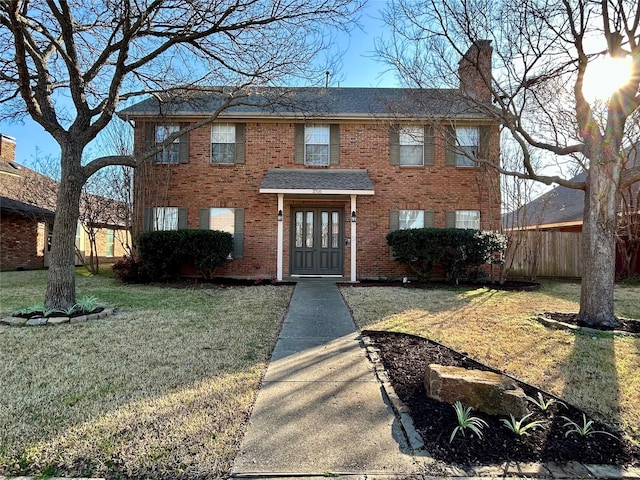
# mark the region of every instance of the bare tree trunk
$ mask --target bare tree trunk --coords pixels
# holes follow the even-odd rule
[[[578,321],[585,325],[614,327],[619,325],[614,315],[614,295],[616,242],[615,238],[616,226],[616,201],[617,181],[613,181],[615,167],[613,163],[606,163],[602,166],[595,160],[591,165],[590,172],[585,193],[585,204],[583,230],[583,270],[580,307]]]
[[[67,309],[75,304],[75,234],[79,217],[79,206],[82,187],[85,181],[80,162],[82,149],[78,146],[70,146],[62,145],[61,180],[57,196],[57,207],[53,230],[47,288],[45,296],[45,304],[46,308]]]

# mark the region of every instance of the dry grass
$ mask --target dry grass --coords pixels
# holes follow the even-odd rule
[[[84,324],[34,328],[0,327],[0,377],[3,386],[0,412],[0,474],[32,473],[83,476],[177,478],[218,478],[227,474],[238,447],[238,441],[273,346],[292,291],[290,287],[179,288],[123,285],[111,278],[78,276],[78,295],[96,295],[100,300],[121,307],[119,315]],[[2,313],[40,301],[44,291],[44,272],[2,272]]]
[[[640,441],[640,338],[605,334],[592,336],[547,329],[534,320],[535,314],[544,311],[578,311],[579,284],[548,282],[537,292],[509,292],[481,289],[441,289],[425,290],[377,287],[363,288],[342,288],[342,292],[360,328],[405,332],[427,337],[557,395],[610,423],[620,425],[634,441]],[[616,289],[616,314],[640,319],[640,286],[621,286]]]

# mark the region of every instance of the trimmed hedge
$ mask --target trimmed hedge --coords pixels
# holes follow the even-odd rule
[[[495,232],[482,232],[478,230],[449,228],[445,229],[431,228],[413,229],[397,230],[389,233],[386,238],[396,260],[409,266],[414,273],[422,280],[429,280],[434,267],[439,265],[444,271],[446,280],[450,282],[457,282],[462,279],[477,279],[479,272],[478,267],[485,263],[500,263],[499,259],[503,258],[506,242],[504,236]]]
[[[175,231],[154,231],[141,234],[138,240],[137,252],[141,260],[144,273],[151,281],[174,279],[178,277],[181,265],[186,264],[191,265],[206,278],[210,278],[215,269],[227,260],[233,249],[233,239],[231,233],[213,230],[177,230]]]

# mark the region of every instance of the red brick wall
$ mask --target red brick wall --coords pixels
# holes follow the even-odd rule
[[[267,169],[276,167],[287,168],[319,168],[294,165],[294,124],[289,122],[275,123],[251,123],[246,123],[246,163],[238,165],[213,165],[209,163],[210,141],[210,127],[206,126],[190,133],[190,163],[167,166],[148,164],[136,171],[138,223],[144,206],[188,207],[188,228],[198,228],[199,208],[224,207],[245,209],[244,258],[230,261],[217,274],[268,278],[276,276],[277,210],[277,196],[273,194],[259,194],[259,187]],[[481,210],[482,229],[497,229],[500,221],[500,204],[498,175],[494,170],[485,168],[458,168],[445,165],[445,137],[436,136],[435,166],[419,167],[390,166],[389,141],[389,125],[381,122],[340,124],[340,163],[329,168],[352,169],[367,169],[374,185],[375,195],[357,197],[357,273],[359,278],[407,275],[406,268],[391,260],[385,237],[389,230],[390,210],[415,209],[435,211],[435,227],[445,227],[445,211],[450,210]],[[304,204],[344,206],[344,238],[350,237],[350,199],[322,196],[315,199],[292,199],[285,196],[284,212],[284,276],[289,274],[289,257],[290,213],[293,206]],[[136,130],[136,147],[143,149],[144,123],[138,122]],[[350,247],[345,245],[344,274],[348,277],[350,269]]]
[[[0,265],[3,270],[13,270],[19,268],[44,268],[44,262],[43,252],[44,246],[44,226],[32,218],[17,214],[3,212],[0,219],[0,232],[2,232],[2,242],[0,248]]]

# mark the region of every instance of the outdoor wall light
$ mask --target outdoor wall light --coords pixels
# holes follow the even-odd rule
[[[283,214],[282,210],[279,210],[277,214],[277,218],[278,222],[284,221],[283,220]]]
[[[354,211],[352,211],[351,216],[351,222],[354,223],[356,222],[356,212]]]

